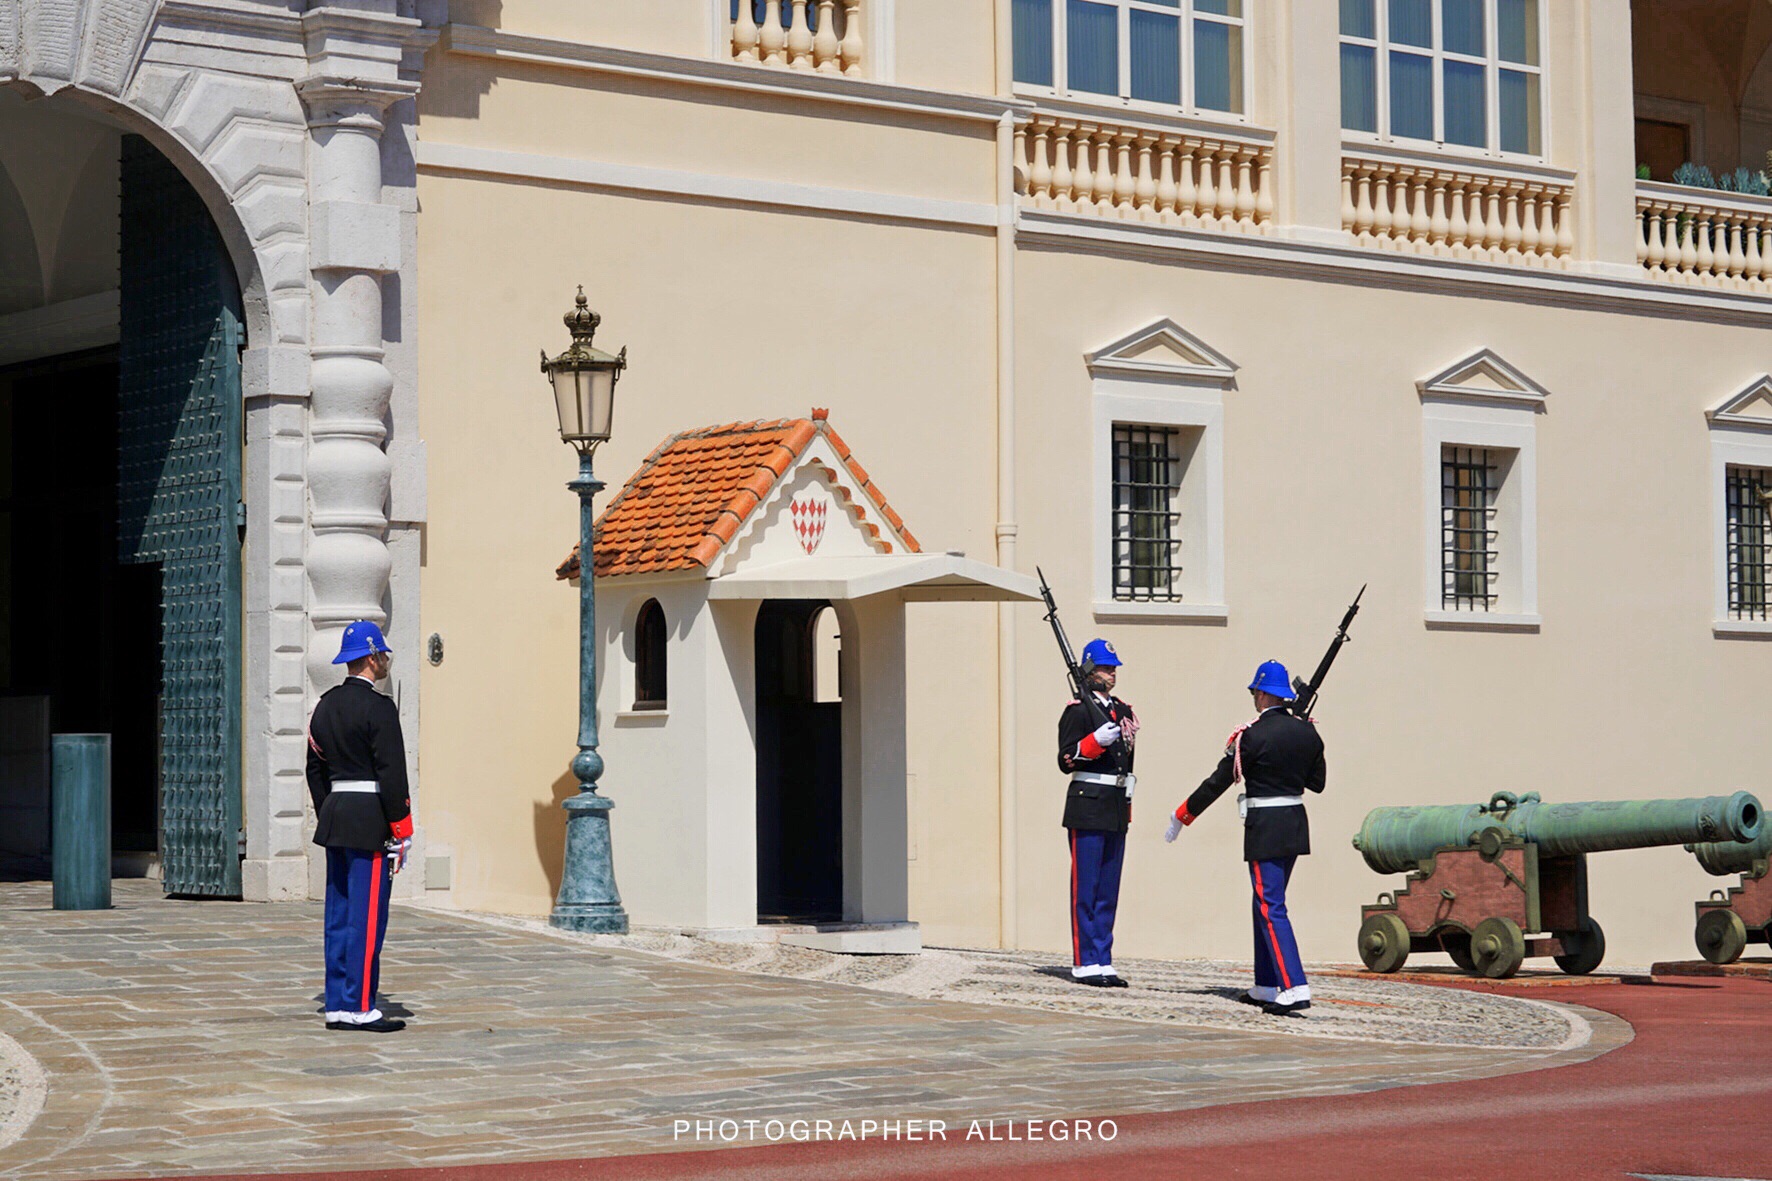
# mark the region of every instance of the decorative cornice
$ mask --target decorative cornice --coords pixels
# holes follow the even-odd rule
[[[1303,270],[1314,271],[1321,279],[1461,296],[1486,296],[1521,302],[1765,327],[1772,316],[1772,298],[1751,293],[1737,293],[1638,279],[1396,254],[1298,237],[1267,237],[1109,221],[1095,217],[1024,208],[1018,212],[1018,244],[1174,262],[1183,258],[1227,270],[1295,277]],[[1302,227],[1281,227],[1281,234],[1297,234]]]
[[[933,117],[995,123],[1006,111],[1025,113],[1031,105],[1016,99],[920,89],[831,74],[770,69],[752,64],[680,57],[506,32],[472,25],[452,23],[443,27],[439,44],[444,53],[657,80],[820,102],[830,102]]]

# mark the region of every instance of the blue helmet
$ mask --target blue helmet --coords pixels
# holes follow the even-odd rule
[[[1248,689],[1263,692],[1285,701],[1296,700],[1296,693],[1291,685],[1288,671],[1282,663],[1276,660],[1268,660],[1259,665]]]
[[[1111,643],[1104,639],[1097,638],[1087,643],[1082,651],[1081,664],[1085,674],[1097,668],[1106,667],[1120,667],[1122,663]]]
[[[344,629],[339,654],[333,659],[332,664],[346,664],[373,654],[388,652],[390,649],[379,627],[371,621],[358,621],[350,624]]]

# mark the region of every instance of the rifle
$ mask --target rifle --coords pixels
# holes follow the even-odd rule
[[[1349,641],[1348,629],[1359,609],[1359,603],[1367,586],[1363,585],[1352,604],[1348,608],[1325,654],[1308,684],[1300,678],[1294,677],[1293,686],[1297,696],[1289,707],[1292,713],[1299,718],[1307,718],[1329,670],[1335,659],[1341,646]]]
[[[1075,696],[1084,706],[1089,715],[1092,728],[1097,728],[1110,720],[1089,690],[1062,624],[1058,618],[1058,611],[1050,588],[1040,568],[1036,567],[1041,592],[1047,611],[1045,618],[1052,628]]]

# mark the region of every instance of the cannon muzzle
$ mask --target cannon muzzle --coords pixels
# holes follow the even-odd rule
[[[1757,838],[1746,842],[1717,841],[1687,844],[1686,849],[1694,853],[1702,868],[1715,876],[1725,876],[1738,873],[1753,876],[1768,872],[1768,864],[1772,862],[1772,823],[1763,823]]]
[[[1660,799],[1544,804],[1536,791],[1522,796],[1497,791],[1488,804],[1376,808],[1370,812],[1352,842],[1376,873],[1397,873],[1413,871],[1439,848],[1468,846],[1485,829],[1500,828],[1515,837],[1538,846],[1543,855],[1558,856],[1672,845],[1711,847],[1722,843],[1755,842],[1766,829],[1759,800],[1750,793],[1687,799]]]

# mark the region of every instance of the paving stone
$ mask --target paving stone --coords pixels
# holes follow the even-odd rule
[[[712,949],[646,936],[611,942],[397,905],[383,967],[384,1007],[402,1003],[414,1013],[404,1033],[380,1036],[326,1032],[319,1015],[320,907],[164,900],[146,882],[116,882],[112,912],[52,912],[46,884],[0,884],[0,1029],[39,1061],[52,1080],[43,1112],[19,1141],[0,1149],[0,1174],[29,1181],[552,1159],[694,1148],[673,1136],[674,1119],[1018,1119],[1171,1110],[1289,1095],[1319,1095],[1499,1074],[1590,1057],[1629,1038],[1621,1022],[1590,1014],[1597,1036],[1583,1048],[1553,1048],[1571,1026],[1552,1010],[1442,989],[1326,982],[1324,996],[1374,1004],[1323,1005],[1323,1021],[1268,1019],[1228,1000],[1240,977],[1229,965],[1125,965],[1137,985],[1116,998],[1050,978],[1043,957],[950,951],[849,965],[803,949],[777,958],[765,948]]]

